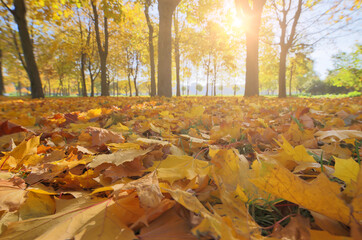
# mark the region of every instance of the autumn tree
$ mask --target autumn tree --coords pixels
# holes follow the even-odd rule
[[[335,86],[342,87],[342,86],[352,90],[358,91],[362,91],[362,80],[361,82],[362,76],[362,44],[356,44],[352,52],[348,53],[344,52],[341,52],[333,56],[334,69],[330,70],[327,78],[328,82],[329,82]]]
[[[245,92],[244,96],[254,96],[259,95],[259,65],[258,61],[259,43],[259,31],[260,27],[263,8],[267,0],[255,0],[251,1],[247,0],[235,0],[237,10],[241,12],[246,20],[248,25],[245,32],[246,36],[246,53],[247,51],[246,59]]]
[[[41,79],[40,80],[40,76],[34,54],[33,45],[30,36],[27,23],[26,16],[27,9],[26,8],[25,0],[14,0],[13,3],[14,8],[12,9],[2,0],[1,2],[8,10],[13,16],[17,25],[20,38],[21,42],[22,49],[24,54],[24,58],[26,65],[26,69],[31,85],[31,90],[32,98],[42,98],[44,97]]]
[[[158,51],[158,95],[161,96],[172,97],[172,68],[171,70],[172,62],[171,58],[172,52],[172,38],[171,34],[172,24],[172,16],[174,11],[181,0],[158,0],[159,20],[159,28]]]
[[[298,22],[302,12],[303,0],[298,0],[297,2],[290,0],[282,0],[280,4],[275,0],[272,2],[277,15],[277,18],[281,33],[280,34],[279,44],[280,48],[279,67],[279,74],[278,78],[279,90],[278,97],[286,97],[286,76],[287,56],[291,47],[293,46],[295,40],[296,34],[296,30]]]

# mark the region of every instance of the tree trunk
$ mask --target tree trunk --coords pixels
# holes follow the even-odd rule
[[[46,79],[48,83],[48,84],[49,98],[51,95],[51,88],[50,79],[48,75],[46,78]]]
[[[161,96],[172,97],[172,69],[171,71],[172,63],[172,58],[171,54],[172,44],[171,40],[172,40],[171,32],[172,26],[172,15],[175,9],[181,0],[158,0],[159,20],[159,29],[158,52],[158,95]]]
[[[130,93],[130,97],[132,97],[132,93],[131,80],[131,76],[130,71],[127,76],[128,77],[128,81]]]
[[[32,98],[44,98],[44,95],[41,81],[40,76],[37,65],[35,59],[32,42],[29,33],[27,25],[26,16],[26,11],[25,0],[14,0],[13,5],[14,3],[14,10],[11,11],[17,24],[21,43],[23,51],[25,61],[27,68],[27,72],[31,85],[31,92]]]
[[[282,9],[281,11],[283,16],[279,23],[281,32],[280,41],[279,46],[280,44],[280,51],[279,74],[279,92],[278,97],[282,98],[286,97],[286,61],[289,50],[292,46],[295,36],[297,23],[301,14],[303,2],[302,0],[298,0],[298,6],[293,18],[292,26],[290,32],[289,37],[287,37],[288,23],[287,16],[291,8],[290,9],[291,4],[291,0],[289,1],[289,5],[287,8],[284,0],[283,3]]]
[[[282,98],[286,97],[286,65],[287,49],[283,46],[281,49],[280,55],[279,70],[279,92],[278,97]]]
[[[154,28],[151,21],[149,14],[149,8],[151,4],[151,0],[146,0],[145,3],[145,15],[149,31],[148,38],[149,50],[150,60],[151,80],[151,91],[150,95],[152,96],[156,96],[156,87],[155,68],[154,49],[153,40]]]
[[[3,96],[4,92],[4,88],[5,90],[4,85],[3,75],[2,68],[2,49],[0,49],[0,96]]]
[[[294,67],[294,61],[292,61],[291,69],[290,71],[289,86],[289,96],[292,96],[292,82]]]
[[[208,90],[209,82],[210,68],[210,63],[211,65],[210,58],[210,52],[209,55],[207,66],[207,81],[206,88],[206,92],[205,96],[208,96]]]
[[[92,72],[90,59],[89,58],[88,66],[88,70],[91,82],[91,97],[94,97],[94,85],[95,77],[93,76],[93,72]]]
[[[246,46],[247,50],[246,65],[245,87],[245,91],[244,96],[248,97],[251,96],[258,96],[259,94],[259,78],[258,73],[259,75],[258,62],[258,53],[259,37],[258,33],[247,33],[246,36]],[[259,30],[254,30],[257,31]]]
[[[86,53],[83,44],[83,34],[82,23],[80,18],[79,11],[77,11],[78,17],[79,26],[81,42],[82,45],[81,50],[80,67],[81,79],[81,83],[82,89],[81,94],[83,97],[87,97],[86,81],[85,76],[85,69]],[[87,45],[89,45],[90,33],[87,38]]]
[[[22,94],[21,90],[22,86],[20,80],[18,80],[18,95],[21,96],[22,96]]]
[[[237,11],[243,11],[245,15],[249,17],[249,21],[250,25],[246,31],[246,48],[247,52],[246,61],[245,89],[244,96],[259,96],[259,76],[258,59],[259,37],[259,32],[261,20],[262,11],[265,4],[266,0],[255,0],[251,1],[247,0],[235,0]],[[252,4],[252,7],[249,5]]]
[[[107,80],[107,66],[108,46],[108,21],[107,17],[104,16],[104,43],[102,47],[102,42],[100,36],[99,24],[98,15],[97,9],[93,1],[91,0],[91,3],[93,11],[94,17],[94,21],[96,36],[96,41],[97,43],[100,60],[101,70],[101,96],[109,96],[109,84]]]
[[[133,77],[135,90],[135,96],[139,96],[139,94],[137,84],[137,80],[139,65],[139,58],[138,53],[135,53],[136,55],[135,59],[136,63],[136,67],[134,71]]]
[[[214,89],[213,88],[214,93],[213,96],[216,96],[216,88],[217,74],[217,59],[215,56],[214,61],[214,87],[213,85]]]
[[[176,73],[176,96],[180,96],[180,74],[180,46],[179,35],[179,31],[178,20],[176,15],[177,13],[177,11],[175,11],[174,18],[174,22],[175,40],[174,49],[175,53],[175,57]]]

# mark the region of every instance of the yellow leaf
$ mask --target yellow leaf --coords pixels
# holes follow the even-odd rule
[[[312,162],[314,163],[315,161],[313,157],[307,153],[306,149],[303,145],[299,145],[294,148],[292,146],[284,137],[285,136],[282,136],[283,142],[283,144],[282,144],[277,141],[276,141],[281,148],[285,151],[285,153],[292,157],[293,160],[299,162]]]
[[[55,202],[53,198],[46,194],[42,194],[31,192],[30,191],[27,195],[27,199],[24,203],[20,208],[19,211],[20,219],[25,220],[30,218],[34,218],[41,217],[53,214],[55,211]]]
[[[79,205],[76,204],[55,214],[39,218],[33,218],[23,221],[10,223],[7,229],[2,233],[2,239],[18,239],[29,240],[33,239],[44,240],[52,239],[56,236],[57,239],[84,239],[88,240],[99,239],[117,239],[132,240],[136,238],[132,231],[127,227],[117,215],[126,210],[122,207],[118,207],[116,203],[110,199],[99,203],[89,202]]]
[[[112,131],[124,132],[129,131],[129,128],[121,123],[120,122],[116,125],[113,125],[108,129]]]
[[[333,235],[327,232],[328,231],[311,230],[310,231],[310,239],[313,240],[319,240],[323,239],[334,240],[352,240],[352,238],[351,237],[343,236],[339,236]]]
[[[342,159],[335,157],[334,156],[335,162],[335,171],[333,175],[338,178],[342,180],[348,185],[353,181],[355,182],[357,181],[357,177],[360,169],[360,165],[355,161],[351,158],[347,159]]]
[[[186,178],[191,180],[197,176],[204,176],[208,175],[210,167],[208,162],[196,159],[192,157],[186,155],[182,156],[169,155],[166,159],[162,161],[154,161],[154,166],[150,168],[146,171],[152,171],[156,170],[157,172],[158,178],[164,180],[168,181],[172,184],[174,181]]]
[[[91,109],[87,112],[87,116],[88,118],[92,118],[99,117],[102,113],[102,109],[100,108],[96,109]]]
[[[115,152],[119,150],[137,149],[141,149],[140,145],[135,143],[108,143],[110,144],[106,144],[110,149],[113,152]]]
[[[7,169],[11,168],[15,168],[23,161],[25,157],[37,153],[37,147],[39,144],[40,140],[40,136],[36,136],[34,137],[33,137],[27,141],[23,140],[25,141],[22,142],[15,148],[10,152],[5,154],[5,155],[0,162],[0,166],[2,166]]]
[[[205,110],[203,106],[201,105],[196,105],[198,106],[193,106],[190,110],[190,111],[185,113],[185,117],[190,118],[194,118],[201,117],[203,114]]]
[[[313,182],[307,182],[301,179],[282,166],[275,164],[275,165],[264,163],[262,164],[260,172],[260,176],[249,181],[265,191],[295,203],[305,208],[319,213],[346,224],[350,223],[350,209],[338,196],[340,192],[340,186],[335,182],[331,182],[322,172]]]
[[[89,165],[89,167],[94,168],[102,164],[103,163],[112,163],[118,166],[119,165],[124,164],[122,163],[133,161],[136,157],[144,155],[152,150],[151,148],[144,150],[140,149],[136,149],[120,150],[114,153],[110,154],[104,154],[96,156],[93,160]]]

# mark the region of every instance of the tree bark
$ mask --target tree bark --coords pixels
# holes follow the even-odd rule
[[[294,67],[295,64],[294,61],[292,61],[291,66],[290,74],[289,83],[289,96],[292,96],[292,82]]]
[[[258,96],[259,94],[259,78],[258,73],[259,75],[258,62],[258,46],[259,36],[255,33],[247,33],[246,38],[247,57],[246,58],[246,68],[245,87],[245,91],[244,96],[248,97],[249,96]]]
[[[35,59],[32,42],[29,33],[26,18],[26,6],[24,0],[14,0],[13,5],[14,3],[14,10],[11,10],[18,27],[19,34],[24,56],[25,63],[27,67],[27,72],[31,85],[31,92],[32,98],[44,98],[44,96],[41,79]]]
[[[279,92],[278,96],[281,98],[285,98],[286,96],[286,80],[285,82],[286,76],[286,63],[287,51],[286,47],[282,47],[281,50],[280,54],[279,71]]]
[[[176,73],[176,96],[180,96],[180,74],[180,48],[179,31],[178,20],[176,15],[177,13],[177,11],[175,11],[174,16],[174,22],[175,40],[174,49],[175,53],[175,57]]]
[[[156,96],[156,87],[155,68],[154,49],[153,38],[154,32],[154,28],[151,21],[149,14],[149,8],[151,5],[151,0],[146,0],[145,3],[145,8],[144,10],[148,28],[149,30],[148,38],[149,50],[150,60],[151,80],[151,91],[150,95],[152,96]]]
[[[81,42],[82,45],[81,50],[80,64],[81,82],[81,94],[83,97],[87,97],[86,81],[85,76],[85,68],[86,54],[83,43],[83,31],[82,24],[79,13],[77,10],[78,16],[79,26]],[[89,43],[88,39],[90,39],[90,33],[87,38],[87,46]]]
[[[135,70],[133,72],[133,78],[135,90],[135,96],[139,96],[139,93],[137,85],[137,80],[139,65],[139,57],[138,53],[134,53],[136,54],[135,58],[136,64]]]
[[[262,11],[265,4],[266,0],[254,0],[250,3],[249,0],[235,0],[236,6],[238,11],[243,11],[245,15],[249,17],[249,21],[250,25],[246,32],[246,48],[247,52],[246,61],[245,89],[244,96],[259,96],[259,65],[258,60],[259,38],[259,32],[261,20]],[[248,4],[252,3],[253,8]]]
[[[100,37],[99,22],[99,17],[96,6],[95,5],[93,1],[91,0],[92,10],[93,8],[94,21],[96,37],[96,41],[97,43],[100,60],[101,70],[101,96],[109,96],[109,83],[107,80],[107,67],[108,45],[108,36],[109,38],[108,29],[108,21],[107,17],[104,16],[104,43],[102,47],[102,42]]]
[[[4,88],[5,90],[4,85],[3,75],[2,68],[2,49],[0,49],[0,96],[3,96],[4,92]]]
[[[171,34],[172,24],[172,15],[175,9],[181,0],[158,0],[159,20],[159,29],[158,52],[158,96],[172,97],[172,69],[171,71],[172,63],[172,58],[171,54],[172,46],[172,38]]]
[[[130,71],[127,76],[128,77],[128,81],[130,93],[130,97],[132,97],[132,93],[131,80],[131,76]]]

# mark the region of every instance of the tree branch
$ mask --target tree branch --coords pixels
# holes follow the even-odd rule
[[[3,0],[0,0],[2,4],[3,4],[6,9],[14,15],[15,13],[15,11],[11,9],[10,8]]]

